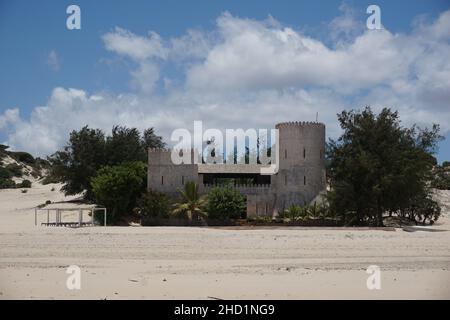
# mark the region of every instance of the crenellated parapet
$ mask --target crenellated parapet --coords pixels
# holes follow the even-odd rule
[[[282,128],[299,127],[325,127],[325,124],[320,122],[308,121],[292,121],[290,122],[282,122],[275,125],[275,128],[278,129]]]

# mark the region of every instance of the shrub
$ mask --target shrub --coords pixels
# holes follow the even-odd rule
[[[28,190],[27,189],[23,189],[22,188],[21,193],[27,193]]]
[[[174,208],[172,212],[173,216],[183,217],[187,217],[188,221],[199,220],[208,216],[207,212],[204,209],[206,202],[205,197],[200,195],[198,189],[198,185],[192,181],[188,181],[185,185],[183,190],[179,190],[182,200],[181,202],[174,204]]]
[[[302,208],[300,205],[292,204],[283,212],[283,218],[287,218],[293,221],[303,220],[307,218],[307,216],[308,212],[307,212],[306,208]]]
[[[14,188],[15,186],[15,182],[11,179],[12,177],[12,173],[8,170],[5,168],[0,166],[0,189],[10,188]]]
[[[46,175],[41,181],[42,184],[45,185],[55,183],[59,183],[60,181],[55,176],[51,175]]]
[[[15,182],[13,180],[9,179],[0,178],[0,189],[15,188]]]
[[[32,165],[36,162],[35,161],[34,157],[30,154],[26,152],[9,152],[10,156],[11,156],[18,161],[23,162],[27,164]]]
[[[113,223],[118,221],[123,216],[131,214],[139,195],[145,187],[146,167],[144,163],[140,162],[130,162],[115,166],[107,166],[100,169],[95,177],[91,181],[92,188],[95,199],[98,203],[105,206],[108,210],[109,221]]]
[[[434,188],[442,190],[450,190],[450,163],[446,162],[443,162],[442,166],[437,165],[434,169],[434,175],[431,182],[431,187]]]
[[[17,177],[21,177],[23,175],[22,168],[21,166],[15,163],[10,163],[12,164],[8,164],[5,168],[7,170],[11,173],[12,176]]]
[[[158,217],[167,218],[169,214],[169,200],[167,196],[163,193],[154,190],[150,190],[149,192],[143,193],[137,202],[137,210],[140,215],[144,218],[154,218]]]
[[[27,180],[23,180],[20,184],[17,185],[18,188],[31,188],[32,184],[31,181]]]
[[[215,187],[208,193],[207,208],[208,213],[208,217],[214,219],[233,219],[240,218],[246,209],[246,204],[245,197],[238,192],[234,189],[228,186],[223,187]]]

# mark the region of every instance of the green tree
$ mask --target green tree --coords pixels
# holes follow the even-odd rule
[[[156,148],[164,145],[160,137],[155,135],[153,128],[145,130],[143,137],[141,139],[140,132],[135,128],[129,128],[118,126],[113,127],[112,131],[110,136],[106,137],[102,131],[98,129],[92,129],[86,126],[80,130],[71,132],[68,144],[61,150],[48,157],[50,172],[43,182],[60,182],[64,183],[62,190],[68,195],[78,194],[85,191],[85,197],[88,201],[93,199],[92,188],[90,182],[91,178],[94,177],[99,169],[107,165],[112,166],[119,165],[124,162],[140,161],[145,162],[147,159],[147,147]]]
[[[111,217],[110,222],[115,223],[122,217],[131,214],[136,204],[136,200],[145,188],[146,165],[141,162],[129,162],[116,166],[107,166],[100,169],[95,177],[91,179],[92,190],[97,203],[105,206],[108,211],[108,217]]]
[[[142,145],[139,131],[135,128],[129,128],[121,126],[114,126],[112,130],[111,136],[108,136],[106,140],[106,145],[107,165],[118,165],[123,162],[130,161],[145,161],[147,157],[146,152],[142,147]]]
[[[156,135],[154,128],[149,128],[145,130],[144,129],[142,140],[142,146],[145,152],[150,148],[163,148],[165,147],[165,143],[163,141],[161,136]]]
[[[360,112],[344,111],[337,116],[343,132],[342,136],[336,141],[331,140],[328,147],[329,178],[332,189],[328,196],[330,203],[330,209],[348,223],[353,224],[360,224],[366,221],[374,221],[379,226],[383,226],[383,214],[387,212],[398,212],[411,206],[415,198],[421,194],[428,194],[427,183],[431,178],[431,170],[436,161],[433,155],[440,137],[438,133],[440,128],[435,124],[430,130],[422,130],[414,126],[410,128],[401,127],[398,113],[385,108],[376,116],[369,107]]]
[[[174,205],[173,214],[176,215],[186,215],[191,222],[194,217],[201,217],[203,218],[207,216],[207,214],[204,208],[206,204],[206,198],[202,196],[201,197],[198,191],[198,185],[191,181],[185,183],[184,190],[179,190],[180,194],[182,198],[182,201]]]
[[[68,145],[61,150],[48,157],[50,165],[50,176],[52,181],[59,181],[64,183],[62,190],[68,195],[74,195],[86,191],[85,195],[86,199],[93,199],[90,181],[100,168],[106,165],[105,152],[105,137],[103,132],[98,129],[92,129],[85,126],[80,131],[71,131]]]
[[[207,209],[209,217],[215,219],[233,219],[240,218],[245,211],[246,207],[245,197],[238,192],[234,189],[229,186],[219,186],[214,188],[208,193],[207,202]]]

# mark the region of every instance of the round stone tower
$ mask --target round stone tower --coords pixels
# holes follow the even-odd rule
[[[325,124],[316,122],[286,122],[275,125],[279,132],[279,167],[278,174],[272,176],[272,183],[276,191],[276,206],[279,212],[285,209],[292,204],[297,204],[301,205],[308,204],[315,198],[318,193],[326,188],[325,173]]]

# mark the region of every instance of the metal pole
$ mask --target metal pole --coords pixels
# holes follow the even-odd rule
[[[35,226],[37,226],[37,208],[35,208]]]
[[[104,225],[105,227],[107,222],[106,219],[107,219],[106,212],[106,208],[102,209],[104,210]]]
[[[92,209],[91,212],[91,225],[94,226],[94,217],[95,209]]]
[[[81,227],[82,223],[82,211],[80,208],[79,213],[79,227]]]

